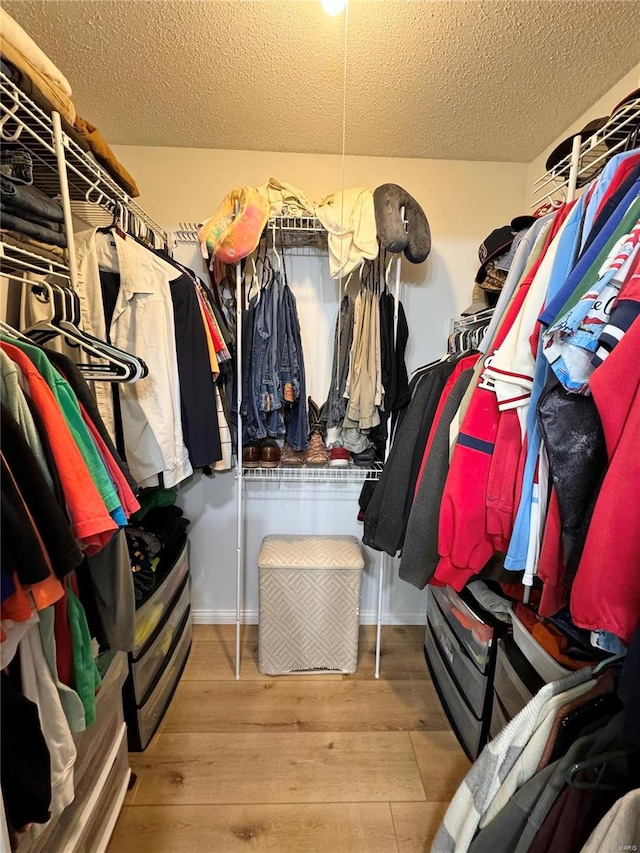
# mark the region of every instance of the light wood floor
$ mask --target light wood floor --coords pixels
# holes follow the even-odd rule
[[[422,650],[424,627],[415,626],[384,628],[381,679],[374,680],[374,628],[361,628],[360,661],[356,675],[262,676],[257,669],[257,627],[244,628],[242,681],[233,680],[234,627],[230,626],[196,626],[190,659],[169,711],[149,748],[143,753],[130,756],[138,781],[126,798],[108,853],[233,853],[247,850],[280,853],[425,853],[448,803],[469,765],[447,724],[429,678]]]

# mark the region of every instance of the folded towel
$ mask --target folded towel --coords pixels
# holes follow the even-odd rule
[[[71,97],[72,90],[68,80],[27,33],[4,9],[0,8],[0,28],[3,38],[19,52],[39,74],[49,79],[51,83],[66,95]]]
[[[4,10],[0,7],[0,52],[5,63],[15,68],[19,76],[8,74],[6,75],[43,109],[49,113],[53,108],[72,125],[76,116],[75,107],[71,98],[71,89],[68,82],[64,76],[24,31]]]
[[[64,216],[62,207],[60,203],[51,199],[43,193],[33,187],[17,185],[4,177],[0,177],[0,192],[3,203],[17,209],[30,212],[47,220],[64,223]]]

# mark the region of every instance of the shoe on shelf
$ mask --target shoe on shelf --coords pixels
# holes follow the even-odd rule
[[[320,432],[315,432],[310,436],[309,445],[305,453],[304,461],[306,465],[310,465],[314,466],[325,465],[329,464],[329,452],[325,445]]]
[[[294,450],[292,446],[286,441],[282,450],[280,464],[283,467],[301,467],[305,461],[305,451],[302,450],[298,451]]]
[[[351,459],[350,454],[344,447],[338,446],[331,448],[329,463],[330,467],[348,467]]]
[[[321,438],[324,439],[326,432],[326,423],[322,419],[322,412],[323,408],[314,402],[309,395],[308,400],[309,438],[316,432],[320,433]]]
[[[244,468],[257,468],[260,464],[260,449],[257,445],[254,444],[248,445],[243,448],[242,459],[242,464]]]
[[[356,466],[366,468],[371,467],[376,461],[376,451],[375,447],[371,447],[359,453],[352,454],[353,461]]]
[[[279,466],[281,459],[281,452],[279,447],[275,441],[268,440],[259,447],[260,457],[260,465],[264,468],[275,468]]]

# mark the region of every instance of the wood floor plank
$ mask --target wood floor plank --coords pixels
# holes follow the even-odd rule
[[[447,724],[430,681],[361,681],[355,680],[321,681],[310,677],[306,679],[228,682],[222,681],[205,682],[181,681],[161,728],[161,732],[210,732],[344,731],[443,730]]]
[[[401,732],[367,733],[293,733],[242,734],[162,734],[157,737],[152,749],[132,756],[132,769],[139,776],[127,803],[134,805],[196,805],[219,804],[424,801],[425,795],[409,734]]]
[[[169,806],[126,807],[120,819],[109,848],[109,853],[228,853],[247,850],[287,853],[397,853],[393,823],[388,803],[323,804],[312,803],[291,805]]]
[[[382,644],[400,643],[406,646],[410,644],[422,645],[424,641],[425,625],[390,625],[382,627]],[[210,624],[198,624],[193,626],[193,637],[195,641],[235,642],[235,624],[214,625]],[[257,642],[258,636],[258,625],[242,625],[242,642]],[[360,641],[375,641],[376,625],[361,625],[360,630]]]
[[[417,731],[410,734],[416,757],[423,781],[427,800],[431,802],[444,801],[449,802],[469,769],[470,764],[452,732],[448,731]]]
[[[233,680],[235,677],[235,644],[232,640],[221,642],[202,640],[194,641],[187,666],[182,677],[186,681]],[[383,644],[381,652],[381,677],[385,680],[429,680],[429,675],[421,644],[403,644],[396,642]],[[285,679],[292,680],[308,679],[323,680],[370,680],[374,678],[375,664],[375,640],[364,640],[360,642],[358,670],[352,675],[321,673],[305,676],[301,675],[277,676],[278,681]],[[258,642],[244,642],[241,648],[241,680],[263,680],[271,677],[262,675],[258,668]]]
[[[413,802],[411,803],[392,803],[391,807],[399,853],[423,853],[430,850],[431,845],[448,806],[448,802],[431,802],[423,803]]]
[[[206,641],[225,642],[233,645],[235,642],[236,624],[193,624],[193,641],[197,642],[201,640]],[[246,624],[241,626],[241,636],[242,642],[257,642],[258,638],[258,625],[250,625]]]

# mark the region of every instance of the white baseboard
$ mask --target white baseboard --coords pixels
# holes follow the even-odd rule
[[[236,615],[235,610],[221,610],[191,609],[193,624],[235,624]],[[400,611],[392,613],[385,613],[382,620],[384,625],[421,625],[426,624],[426,613],[422,611]],[[258,624],[258,610],[247,610],[241,612],[241,623],[246,624]],[[362,611],[360,621],[364,625],[377,624],[377,611],[370,611]]]

